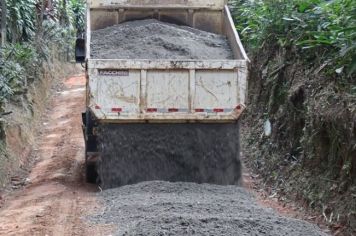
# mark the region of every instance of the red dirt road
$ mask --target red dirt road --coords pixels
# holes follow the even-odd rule
[[[87,214],[96,209],[96,199],[95,195],[96,187],[85,184],[83,176],[84,146],[81,125],[81,113],[85,107],[85,76],[78,76],[67,79],[64,84],[64,89],[53,96],[44,121],[42,131],[38,138],[38,149],[35,154],[38,159],[29,176],[29,183],[22,189],[8,196],[4,207],[0,211],[0,235],[71,235],[109,235],[110,227],[103,225],[99,226],[87,225],[83,219]]]

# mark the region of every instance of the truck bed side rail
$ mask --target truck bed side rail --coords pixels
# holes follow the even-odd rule
[[[88,4],[90,8],[124,8],[128,9],[133,8],[139,9],[140,8],[158,8],[162,9],[167,8],[179,8],[202,9],[223,9],[225,4],[226,6],[227,0],[128,0],[88,0]]]

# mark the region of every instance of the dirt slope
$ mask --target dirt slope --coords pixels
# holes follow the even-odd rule
[[[38,138],[39,142],[36,154],[38,161],[29,176],[29,182],[27,186],[7,197],[8,201],[0,212],[0,235],[87,235],[89,231],[95,235],[105,234],[106,227],[89,227],[83,223],[81,217],[95,208],[95,198],[93,194],[94,187],[85,184],[81,175],[82,171],[84,145],[82,135],[80,114],[84,108],[84,88],[85,80],[82,76],[66,79],[64,90],[56,93],[47,112],[48,116],[44,120],[41,134]]]

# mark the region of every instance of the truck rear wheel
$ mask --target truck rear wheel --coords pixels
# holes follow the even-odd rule
[[[95,127],[95,122],[89,110],[86,111],[86,112],[82,114],[83,124],[83,134],[85,138],[85,171],[86,181],[89,183],[97,183],[98,181],[97,164],[96,165],[98,153],[97,144],[97,138],[94,134],[93,131],[94,125]]]
[[[234,124],[104,124],[99,127],[99,147],[100,156],[98,164],[98,172],[100,179],[102,188],[111,188],[123,185],[132,184],[144,181],[160,180],[176,182],[179,181],[186,182],[209,183],[225,185],[234,185],[240,183],[241,175],[241,165],[239,157],[239,123]]]

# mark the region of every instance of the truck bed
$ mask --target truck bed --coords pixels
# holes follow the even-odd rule
[[[88,88],[87,105],[98,121],[109,123],[144,123],[148,122],[157,123],[211,122],[215,123],[228,122],[236,122],[245,108],[248,67],[249,62],[233,23],[228,7],[220,0],[198,1],[183,1],[175,0],[163,1],[143,0],[129,1],[122,0],[102,1],[99,5],[95,0],[91,0],[88,13],[87,46]],[[235,58],[231,60],[163,60],[151,59],[90,59],[90,32],[130,20],[146,19],[151,17],[163,21],[178,22],[199,29],[227,36]]]

